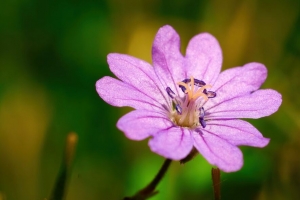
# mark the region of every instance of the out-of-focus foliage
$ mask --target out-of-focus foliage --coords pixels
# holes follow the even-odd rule
[[[132,195],[150,181],[161,165],[163,158],[149,151],[147,141],[137,142],[128,140],[115,126],[119,117],[128,112],[128,108],[115,108],[103,102],[98,96],[95,90],[95,82],[101,77],[111,75],[106,62],[106,55],[110,52],[118,52],[132,55],[151,62],[151,45],[157,29],[165,24],[170,24],[178,31],[182,39],[182,49],[184,50],[189,39],[200,32],[210,32],[218,39],[223,50],[224,61],[223,69],[241,65],[254,61],[264,63],[269,71],[268,79],[262,87],[277,89],[283,96],[283,104],[277,113],[269,117],[251,121],[265,136],[271,138],[270,144],[264,149],[242,147],[245,165],[238,173],[222,174],[222,199],[252,199],[263,200],[300,199],[300,92],[300,2],[295,0],[280,1],[262,0],[214,0],[210,1],[188,0],[184,1],[160,0],[111,0],[85,1],[57,0],[51,1],[29,0],[2,0],[0,6],[0,200],[24,200],[43,199],[49,196],[59,169],[63,153],[65,137],[69,131],[77,131],[79,139],[78,148],[69,183],[67,200],[79,200],[120,199],[125,196]],[[157,189],[161,192],[152,200],[167,199],[213,199],[210,171],[211,167],[200,155],[183,166],[175,161]]]

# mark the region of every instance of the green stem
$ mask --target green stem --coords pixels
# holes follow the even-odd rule
[[[61,164],[61,168],[60,172],[57,177],[52,193],[50,196],[49,200],[62,200],[65,198],[66,194],[67,181],[70,174],[72,162],[75,154],[76,144],[77,146],[78,137],[76,133],[70,132],[72,133],[69,133],[66,139],[66,145],[63,160]]]

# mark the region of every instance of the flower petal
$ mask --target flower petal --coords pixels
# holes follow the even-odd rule
[[[153,98],[149,97],[129,85],[116,79],[109,77],[104,77],[102,78],[96,82],[96,89],[99,95],[103,100],[112,105],[115,106],[121,107],[126,106],[132,107],[136,109],[159,110],[160,111],[164,110],[162,105]]]
[[[178,94],[178,88],[177,83],[185,79],[185,74],[183,66],[183,57],[180,51],[180,38],[174,29],[171,26],[168,25],[161,27],[156,35],[153,43],[152,52],[152,56],[153,64],[155,72],[160,79],[164,88],[169,87]]]
[[[202,80],[208,84],[214,84],[220,72],[222,64],[222,52],[218,42],[213,36],[207,33],[203,33],[195,36],[191,39],[187,47],[185,59],[186,59],[186,65],[188,74],[187,75],[188,77],[192,76],[195,78]]]
[[[270,139],[266,138],[264,138],[262,134],[253,126],[249,123],[245,121],[241,120],[209,120],[211,121],[207,121],[207,125],[205,129],[205,132],[207,132],[223,139],[234,145],[243,145],[257,147],[264,147],[268,144]]]
[[[218,103],[218,102],[222,102],[232,98],[245,95],[257,90],[262,84],[265,80],[267,76],[267,71],[266,67],[262,64],[258,63],[248,63],[242,67],[238,67],[226,70],[220,74],[217,80],[213,86],[210,90],[216,92],[217,96],[206,103],[205,108],[209,108]]]
[[[206,119],[212,119],[245,118],[254,118],[254,119],[271,115],[272,114],[277,111],[282,102],[281,95],[277,91],[270,89],[265,89],[263,90],[259,90],[247,95],[230,99],[215,105],[207,110],[206,111],[206,115],[207,113]]]
[[[144,110],[135,110],[130,112],[122,117],[121,117],[117,123],[117,127],[122,131],[123,131],[128,138],[134,140],[142,140],[150,136],[151,135],[155,135],[156,133],[169,128],[173,126],[172,122],[161,113]]]
[[[210,164],[215,165],[225,172],[232,172],[237,171],[242,167],[243,163],[243,156],[241,150],[237,147],[236,146],[229,143],[225,140],[221,138],[207,132],[203,129],[202,128],[201,132],[193,132],[194,140],[194,145],[196,148],[202,155]]]
[[[169,104],[170,98],[167,98],[167,93],[161,85],[158,80],[153,68],[150,64],[142,60],[123,54],[112,53],[107,56],[107,60],[109,64],[110,69],[119,79],[135,88],[139,91],[147,96],[151,97],[155,97],[156,100],[162,104]]]
[[[174,127],[167,129],[163,130],[158,133],[149,141],[149,145],[152,151],[158,154],[167,158],[175,160],[179,160],[184,158],[189,154],[193,147],[193,141],[191,137],[190,131],[188,129],[176,127]]]

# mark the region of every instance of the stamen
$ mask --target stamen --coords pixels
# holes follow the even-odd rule
[[[198,79],[196,79],[194,77],[194,84],[199,87],[201,87],[207,84],[203,81]],[[191,79],[185,79],[181,82],[186,83],[190,83],[191,81]]]
[[[208,98],[212,98],[216,97],[216,93],[212,91],[207,91],[206,89],[202,92],[207,95]]]
[[[173,99],[175,97],[175,93],[172,91],[170,87],[167,87],[166,90],[169,96]]]
[[[188,87],[187,84],[185,84],[183,83],[188,83],[192,80],[190,79],[184,79],[182,82],[183,84],[178,86],[181,88],[182,92],[186,93],[185,92],[186,88]]]
[[[191,82],[191,79],[185,79],[181,82],[187,83]]]
[[[180,86],[178,87],[182,86],[185,88],[181,90],[188,95],[188,99],[192,99],[193,90],[194,88],[193,89],[194,85],[194,81],[192,76],[191,79],[185,79],[184,82],[178,82],[180,83],[176,83]],[[193,83],[191,84],[184,83],[186,82],[190,83],[191,82]],[[192,86],[192,90],[191,88]]]
[[[182,85],[179,85],[179,86],[181,89],[184,94],[186,89],[183,85]]]
[[[200,113],[199,121],[202,127],[205,128],[206,126],[206,121],[204,120],[205,112],[203,107],[202,107],[199,109]]]
[[[196,79],[195,78],[195,83],[194,84],[199,87],[202,87],[207,84],[203,81]]]
[[[180,84],[179,86],[184,93],[185,93],[186,88],[188,88],[187,82],[188,83],[192,82],[191,81],[191,79],[185,79],[180,83],[186,83],[184,84]],[[194,79],[194,85],[198,87],[202,87],[206,85],[207,84],[203,81],[198,79]]]
[[[205,114],[205,112],[203,107],[201,107],[200,109],[199,107],[200,114],[200,118],[204,118]]]
[[[178,126],[191,128],[193,129],[199,127],[206,128],[205,112],[203,106],[208,99],[216,97],[216,93],[212,91],[207,90],[213,86],[207,84],[203,81],[192,77],[189,79],[185,79],[182,81],[177,83],[179,87],[185,95],[184,97],[178,95],[173,92],[170,87],[167,87],[166,90],[168,94],[172,99],[173,109],[171,112],[171,118],[174,123]]]
[[[180,105],[178,103],[175,107],[175,108],[178,114],[179,112],[180,116],[182,113],[182,109]]]
[[[182,82],[179,82],[178,84],[180,88],[181,88],[184,93],[188,93],[186,91],[186,88],[190,88],[189,87],[186,83]]]
[[[206,84],[203,81],[197,80],[197,83],[194,82],[194,78],[192,76],[191,79],[186,79],[182,81],[184,82],[179,82],[178,84],[181,89],[188,95],[188,99],[190,100],[199,98],[201,95],[207,102],[208,98],[207,95],[203,93],[204,90],[212,87],[209,85],[205,85],[202,84]],[[197,91],[195,93],[194,88],[195,85],[204,85],[202,87],[199,87]],[[184,83],[187,82],[188,82],[188,80],[190,84]]]
[[[206,127],[206,123],[204,119],[199,118],[199,121],[202,127],[205,128]]]
[[[206,85],[206,83],[204,81],[196,79],[194,79],[194,84],[199,87],[202,87]]]

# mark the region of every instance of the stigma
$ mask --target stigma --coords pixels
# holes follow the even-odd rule
[[[201,80],[195,79],[192,77],[189,79],[185,79],[177,84],[181,90],[184,96],[175,94],[170,87],[166,87],[166,91],[172,100],[173,108],[171,111],[170,116],[171,120],[178,126],[185,127],[193,129],[201,125],[204,129],[206,126],[204,104],[211,98],[216,97],[216,93],[212,91],[208,91],[212,86],[207,84]]]

